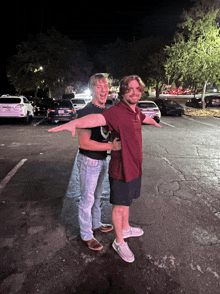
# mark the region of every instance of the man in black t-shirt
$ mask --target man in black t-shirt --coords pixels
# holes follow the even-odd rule
[[[81,198],[79,204],[79,218],[80,234],[82,239],[88,246],[92,250],[100,250],[104,247],[93,237],[93,231],[98,229],[102,232],[108,232],[113,229],[113,225],[103,224],[101,222],[101,218],[100,199],[102,194],[104,177],[105,177],[107,170],[107,164],[106,160],[107,154],[107,150],[121,150],[121,144],[117,138],[112,143],[108,143],[109,139],[109,131],[107,127],[97,127],[89,129],[77,129],[78,139],[80,145],[79,152],[77,159],[77,164],[79,169],[80,179]],[[93,98],[89,104],[77,112],[77,118],[80,118],[89,114],[102,114],[105,110],[105,103],[109,92],[108,75],[106,74],[96,74],[90,78],[89,85]]]

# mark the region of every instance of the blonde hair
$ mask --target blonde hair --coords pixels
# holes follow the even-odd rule
[[[92,93],[93,91],[93,89],[96,85],[96,81],[99,80],[105,80],[110,87],[111,85],[111,81],[112,79],[110,78],[108,73],[97,73],[90,77],[89,82],[89,88]]]
[[[120,82],[120,86],[119,90],[118,97],[120,100],[123,100],[123,97],[125,93],[126,93],[128,89],[128,85],[130,81],[135,80],[139,83],[140,89],[143,95],[146,86],[145,85],[144,83],[139,76],[135,75],[129,75],[131,76],[127,76],[123,78]]]

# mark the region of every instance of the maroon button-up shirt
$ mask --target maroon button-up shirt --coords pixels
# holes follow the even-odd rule
[[[142,175],[142,142],[141,125],[144,119],[145,119],[145,115],[141,113],[140,109],[136,107],[135,112],[123,101],[114,106],[109,108],[102,114],[105,118],[110,130],[112,134],[113,139],[117,137],[121,140],[122,148],[120,151],[111,151],[111,160],[109,166],[109,174],[112,178],[128,182]]]

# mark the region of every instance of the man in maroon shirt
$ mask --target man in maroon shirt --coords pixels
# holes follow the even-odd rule
[[[121,151],[111,151],[111,160],[109,165],[110,195],[110,201],[112,205],[112,219],[116,235],[116,238],[112,245],[115,251],[127,262],[134,262],[134,256],[124,239],[130,237],[135,237],[143,235],[144,231],[140,228],[134,228],[129,226],[129,208],[133,199],[139,198],[140,194],[142,169],[142,146],[141,125],[142,123],[155,125],[157,127],[161,127],[152,118],[141,113],[139,108],[136,105],[145,89],[145,85],[139,77],[134,75],[126,77],[120,82],[119,98],[121,102],[105,111],[103,114],[92,114],[58,127],[48,130],[50,132],[55,132],[65,130],[69,130],[75,137],[75,128],[84,128],[108,125],[114,139],[119,138],[121,142]]]

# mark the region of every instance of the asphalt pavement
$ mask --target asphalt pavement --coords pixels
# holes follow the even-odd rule
[[[143,172],[141,197],[133,203],[130,209],[130,225],[139,226],[146,232],[139,238],[128,238],[128,243],[135,256],[135,261],[131,264],[126,263],[116,254],[111,245],[115,237],[114,232],[106,233],[96,232],[95,236],[105,247],[99,252],[90,251],[80,240],[77,216],[77,205],[79,200],[78,177],[75,163],[78,147],[77,138],[72,138],[69,132],[53,134],[46,132],[51,126],[45,123],[38,124],[36,119],[29,125],[10,123],[0,126],[0,165],[1,242],[0,246],[2,259],[0,293],[9,294],[26,294],[118,293],[181,294],[220,294],[220,213],[219,184],[220,158],[219,145],[220,119],[204,117],[162,117],[160,129],[150,126],[142,126],[143,144]],[[111,223],[111,207],[109,203],[109,185],[106,177],[102,201],[103,222]]]

